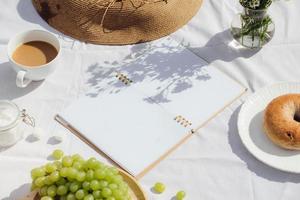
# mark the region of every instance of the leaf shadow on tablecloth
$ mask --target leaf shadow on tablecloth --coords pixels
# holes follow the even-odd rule
[[[247,165],[248,169],[257,175],[271,181],[279,182],[286,183],[284,182],[300,183],[300,175],[281,171],[268,166],[265,164],[259,161],[247,151],[247,150],[243,145],[239,135],[237,126],[238,114],[240,110],[241,106],[240,106],[232,114],[228,124],[229,128],[228,135],[229,143],[234,154],[235,154]]]
[[[143,90],[144,93],[148,94],[151,99],[158,103],[165,103],[170,101],[168,97],[173,94],[178,94],[193,87],[196,82],[205,82],[211,78],[210,74],[206,71],[205,66],[207,66],[206,62],[200,58],[194,59],[180,59],[191,53],[191,52],[182,46],[170,39],[167,39],[162,42],[146,43],[132,46],[130,54],[121,61],[104,61],[104,64],[97,63],[90,65],[86,71],[88,75],[87,84],[91,89],[87,94],[87,96],[96,97],[105,90],[109,89],[111,93],[117,93],[126,86],[116,79],[115,75],[119,72],[126,75],[133,81],[132,85],[144,84],[151,87],[156,87],[149,89],[154,91]],[[102,66],[107,65],[108,67]]]
[[[16,85],[16,73],[11,67],[9,62],[4,62],[6,63],[0,63],[0,99],[3,99],[12,100],[19,97],[23,96],[33,91],[39,87],[42,83],[42,81],[34,82],[30,83],[26,88],[18,88]]]
[[[29,183],[21,185],[19,188],[13,190],[8,197],[3,198],[0,200],[16,200],[21,199],[30,193],[31,184]]]

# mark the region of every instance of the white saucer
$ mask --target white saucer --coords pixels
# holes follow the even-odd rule
[[[300,82],[288,82],[286,83],[280,83],[269,86],[261,89],[256,92],[249,97],[246,101],[241,108],[238,118],[238,128],[240,137],[244,145],[248,150],[252,154],[259,160],[268,165],[277,169],[284,171],[295,173],[300,173],[300,151],[295,151],[285,150],[273,144],[267,137],[263,131],[263,120],[264,110],[270,101],[279,96],[289,93],[300,93]]]

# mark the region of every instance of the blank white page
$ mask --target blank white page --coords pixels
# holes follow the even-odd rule
[[[166,112],[159,106],[144,96],[136,92],[133,87],[121,87],[122,89],[116,90],[106,89],[110,92],[104,92],[96,98],[88,97],[83,97],[76,101],[63,112],[60,116],[64,119],[113,160],[130,173],[135,176],[139,174],[156,161],[169,150],[185,137],[189,134],[189,130],[178,124],[173,119],[173,117]]]

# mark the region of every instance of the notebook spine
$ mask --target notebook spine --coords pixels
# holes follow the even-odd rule
[[[118,80],[119,80],[125,84],[126,85],[128,85],[133,82],[131,79],[130,79],[125,75],[121,73],[117,73],[116,78],[118,78]]]
[[[175,117],[174,120],[181,125],[185,127],[188,127],[192,125],[192,123],[188,120],[182,116],[180,115],[179,115]]]

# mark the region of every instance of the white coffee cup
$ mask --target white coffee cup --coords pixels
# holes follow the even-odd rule
[[[8,45],[7,50],[9,61],[14,70],[17,72],[16,83],[17,86],[23,88],[27,86],[30,82],[44,80],[48,75],[52,73],[59,63],[59,59],[61,50],[61,44],[56,36],[48,32],[41,30],[29,30],[16,35],[9,41]],[[12,58],[13,54],[17,47],[19,47],[21,44],[32,41],[41,41],[46,42],[54,46],[58,52],[57,56],[51,61],[43,65],[33,67],[29,67],[18,63]]]

